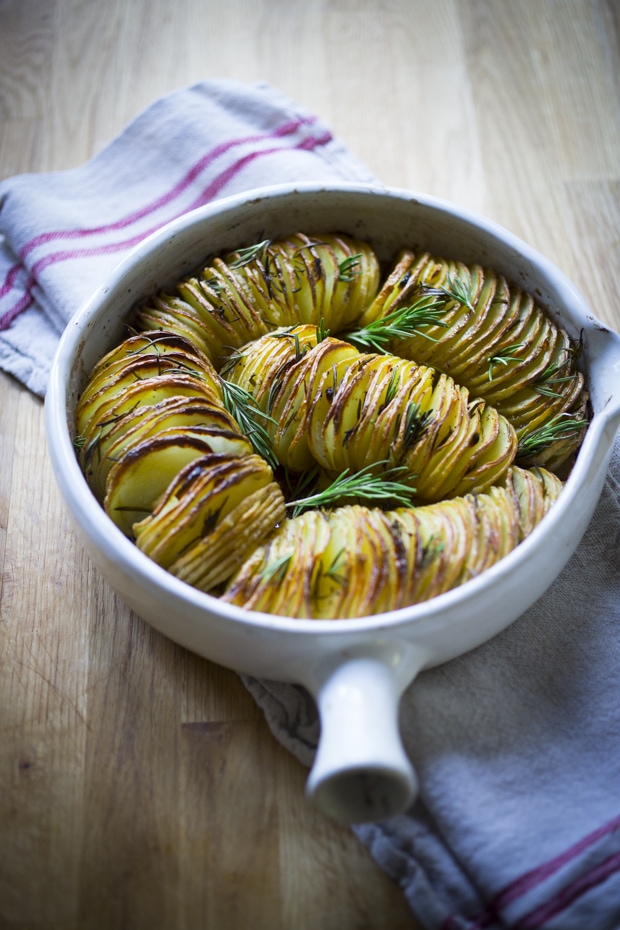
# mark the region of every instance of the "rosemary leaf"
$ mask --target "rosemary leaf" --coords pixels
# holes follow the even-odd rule
[[[277,584],[283,581],[293,556],[291,553],[277,559],[272,563],[267,565],[260,574],[260,580],[265,583],[272,583]]]
[[[444,327],[447,325],[442,318],[446,302],[446,297],[426,294],[417,298],[413,304],[395,309],[382,318],[374,321],[366,326],[349,332],[345,338],[361,350],[371,350],[381,353],[387,353],[392,340],[405,340],[417,335],[436,341],[419,327],[431,325]]]
[[[468,285],[461,277],[457,275],[453,277],[449,275],[444,285],[423,285],[423,289],[432,294],[440,294],[449,300],[454,301],[466,307],[471,311],[475,311],[471,294],[471,281]]]
[[[559,414],[547,423],[522,437],[519,441],[516,460],[527,458],[537,454],[545,449],[554,442],[571,438],[588,425],[588,421],[584,419],[579,419],[572,417],[568,414]]]
[[[321,342],[325,340],[330,334],[330,330],[325,328],[324,322],[324,318],[322,316],[320,322],[316,327],[316,339],[317,345]]]
[[[532,385],[532,389],[538,394],[552,398],[557,398],[562,396],[561,390],[554,390],[553,385],[558,385],[573,380],[573,376],[568,376],[561,378],[549,379],[546,381],[541,381]]]
[[[220,369],[220,377],[230,373],[237,365],[241,361],[248,355],[237,348],[233,350]]]
[[[396,480],[397,476],[407,469],[403,466],[392,467],[379,474],[370,472],[376,466],[370,465],[353,474],[346,468],[328,487],[306,497],[287,502],[286,507],[293,509],[293,518],[308,509],[329,507],[341,499],[352,498],[359,498],[369,503],[388,502],[391,506],[398,504],[409,507],[416,490]]]
[[[227,264],[229,268],[235,270],[245,266],[256,259],[263,260],[267,250],[272,240],[266,239],[256,244],[246,248],[236,250],[237,258]]]
[[[430,410],[422,412],[419,404],[409,400],[406,408],[403,441],[403,450],[406,452],[412,449],[415,444],[423,435],[434,415],[434,411]]]
[[[299,334],[290,331],[286,332],[271,333],[271,338],[281,339],[286,338],[292,339],[294,341],[295,351],[295,362],[300,361],[309,350],[309,346],[305,346],[302,350],[299,338]]]
[[[539,380],[532,385],[532,389],[537,393],[544,396],[553,397],[561,397],[562,391],[555,390],[554,385],[559,385],[573,380],[574,375],[559,376],[559,374],[565,367],[565,362],[561,362],[549,366],[542,374]]]
[[[385,409],[396,396],[400,385],[400,375],[397,369],[395,367],[391,374],[382,408]]]
[[[362,255],[359,253],[343,260],[339,265],[339,281],[349,283],[353,281],[356,275],[361,274],[361,269],[357,266],[359,266]]]
[[[275,422],[270,416],[262,411],[251,394],[243,388],[228,381],[220,376],[224,406],[235,419],[242,431],[250,441],[256,453],[262,456],[274,470],[278,464],[269,435],[263,424],[259,422],[257,418],[261,418]]]
[[[493,380],[493,367],[498,364],[506,366],[512,362],[522,361],[518,355],[513,354],[526,345],[525,343],[517,343],[506,346],[500,350],[497,355],[491,356],[488,359],[489,364],[488,373],[489,382]]]
[[[437,539],[432,534],[422,549],[421,558],[418,567],[422,569],[426,568],[438,556],[445,550],[445,540]]]

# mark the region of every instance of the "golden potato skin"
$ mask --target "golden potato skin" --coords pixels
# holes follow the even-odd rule
[[[317,341],[317,328],[306,325],[271,333],[247,345],[230,363],[227,376],[253,394],[260,407],[273,418],[267,427],[276,457],[283,467],[300,472],[317,464],[334,475],[348,469],[356,473],[370,465],[403,466],[409,482],[415,486],[417,501],[426,503],[486,489],[505,475],[517,452],[517,436],[510,423],[482,400],[471,404],[468,392],[438,370],[393,356],[362,353],[343,340],[327,337]]]
[[[136,311],[135,324],[141,330],[162,329],[182,333],[191,337],[219,370],[233,351],[277,328],[294,326],[300,323],[321,324],[335,332],[353,323],[376,296],[380,280],[379,264],[374,252],[367,243],[343,236],[324,234],[314,236],[299,233],[274,241],[269,241],[214,259],[195,275],[178,282],[174,294],[161,293],[141,305]]]
[[[332,619],[373,615],[419,603],[457,587],[496,563],[519,544],[548,511],[563,488],[561,480],[541,469],[526,470],[512,467],[503,484],[491,488],[488,493],[472,494],[439,503],[384,512],[355,504],[330,511],[309,511],[285,522],[265,545],[254,551],[225,588],[222,599],[246,608],[301,618]]]
[[[439,368],[468,389],[472,396],[483,398],[511,422],[519,439],[561,416],[569,416],[577,420],[584,418],[587,407],[587,395],[583,376],[575,366],[579,348],[572,343],[567,333],[555,324],[528,294],[492,270],[477,264],[468,265],[422,252],[403,250],[397,258],[378,295],[359,320],[359,325],[364,326],[405,305],[421,293],[436,293],[446,298],[441,320],[406,339],[395,340],[390,347],[397,355]],[[533,455],[522,457],[525,464],[543,464],[556,471],[581,444],[582,431],[576,430],[569,436],[555,441]]]

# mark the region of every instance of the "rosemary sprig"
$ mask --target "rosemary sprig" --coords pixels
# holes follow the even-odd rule
[[[280,332],[278,333],[272,333],[270,338],[283,339],[288,338],[293,339],[295,348],[295,362],[300,361],[310,348],[306,345],[302,350],[298,333],[288,332]]]
[[[495,365],[500,364],[507,366],[509,363],[523,360],[513,353],[515,353],[526,345],[525,343],[514,343],[503,348],[495,355],[488,358],[489,365],[488,370],[488,377],[489,381],[493,381],[493,369]]]
[[[572,417],[568,414],[564,413],[558,415],[545,424],[522,437],[519,442],[516,459],[523,459],[537,454],[545,449],[554,442],[571,438],[588,425],[588,421],[584,419],[579,419]]]
[[[245,353],[239,349],[234,348],[220,369],[220,377],[230,373],[237,365],[240,362],[247,357],[247,353]]]
[[[294,255],[291,263],[285,256],[282,267],[277,254],[265,251],[264,264],[262,271],[267,290],[270,298],[280,300],[299,292],[302,288],[305,269],[297,267]],[[282,270],[288,270],[289,278],[284,274]],[[292,280],[289,276],[292,271]]]
[[[562,396],[561,391],[555,390],[551,385],[558,385],[573,380],[573,376],[568,376],[560,378],[549,379],[545,382],[539,382],[534,384],[532,388],[537,394],[553,398],[557,398]]]
[[[346,468],[328,487],[306,497],[287,502],[285,506],[293,510],[293,518],[308,509],[326,508],[343,498],[360,498],[367,502],[387,502],[404,506],[409,506],[416,490],[396,480],[397,476],[407,469],[403,466],[392,467],[379,474],[370,472],[374,465],[370,465],[351,475],[350,470]]]
[[[355,254],[357,255],[350,256],[339,263],[339,281],[347,283],[352,282],[357,275],[361,274],[360,261],[362,257],[361,253]]]
[[[322,582],[324,578],[328,579],[339,587],[347,589],[348,583],[348,579],[346,575],[340,573],[341,569],[345,567],[346,559],[344,565],[342,561],[345,551],[343,547],[335,555],[327,569],[323,569],[323,565],[321,560],[319,560],[316,575],[313,584],[312,596],[317,599],[322,598],[319,593]]]
[[[420,561],[418,567],[421,569],[425,568],[439,555],[444,551],[446,545],[445,540],[436,539],[432,534],[422,548]]]
[[[389,382],[386,391],[385,398],[380,408],[381,413],[392,401],[396,397],[400,384],[400,376],[398,369],[394,368],[391,373]]]
[[[156,337],[152,337],[145,333],[143,334],[139,334],[144,336],[145,341],[143,345],[128,352],[126,356],[130,357],[137,356],[147,353],[152,347],[154,350],[154,355],[159,356],[160,352],[159,342],[165,342],[169,341],[171,337],[171,333],[165,333]]]
[[[174,374],[176,373],[181,374],[203,381],[207,380],[205,373],[197,370],[188,364],[178,360],[164,372],[162,372],[159,357],[158,362],[159,374]],[[165,355],[162,360],[166,359]]]
[[[374,321],[363,327],[349,332],[345,338],[359,348],[373,350],[380,353],[387,353],[391,340],[408,339],[416,334],[437,342],[419,327],[431,325],[446,327],[446,323],[442,318],[446,301],[444,297],[426,294],[416,299],[413,304],[395,309],[382,318]]]
[[[422,289],[432,294],[440,294],[449,300],[457,302],[466,307],[473,312],[475,308],[473,304],[471,292],[471,281],[469,285],[457,274],[454,278],[449,274],[444,285],[423,285]]]
[[[400,384],[400,374],[396,368],[392,371],[386,392],[384,403],[387,406],[396,397]]]
[[[272,418],[261,410],[253,396],[243,388],[220,377],[224,405],[237,422],[242,431],[248,438],[257,454],[261,455],[274,469],[279,465],[274,452],[269,435],[263,424],[258,421],[258,417],[275,422]]]
[[[339,574],[342,567],[341,563],[345,553],[344,548],[341,548],[335,556],[325,572],[324,575],[337,584],[341,586],[345,586],[347,581],[346,576]]]
[[[321,469],[317,463],[292,478],[288,468],[284,468],[284,481],[286,485],[286,489],[290,500],[293,501],[306,491],[315,485]]]
[[[266,404],[266,410],[268,415],[270,416],[278,395],[283,385],[283,381],[280,373],[286,366],[281,366],[272,379],[269,388]]]
[[[265,583],[271,583],[278,584],[282,582],[289,567],[293,554],[291,553],[277,559],[272,563],[267,565],[260,574],[260,580]]]
[[[206,286],[213,291],[216,296],[221,297],[222,293],[226,290],[227,283],[219,277],[213,269],[208,269],[207,271],[201,279],[200,283]],[[233,267],[234,263],[228,266]],[[209,273],[209,277],[205,276]],[[237,265],[236,267],[241,267]]]
[[[320,322],[316,327],[316,339],[317,345],[321,342],[325,340],[330,334],[330,330],[325,328],[324,322],[324,318],[322,316]]]
[[[574,375],[569,375],[561,377],[555,377],[563,369],[565,363],[557,363],[548,367],[542,374],[539,380],[532,385],[532,389],[537,393],[544,396],[552,397],[557,397],[561,396],[561,391],[555,390],[553,386],[568,382],[573,380]]]
[[[338,373],[336,365],[332,364],[331,368],[332,376],[332,386],[325,389],[325,395],[330,402],[331,403],[336,392],[338,387]]]
[[[230,269],[236,270],[246,265],[255,260],[263,260],[270,244],[272,240],[266,239],[254,245],[236,251],[237,258],[227,264]]]
[[[405,412],[405,420],[403,434],[403,452],[409,451],[422,436],[434,414],[432,410],[422,412],[419,404],[409,400]]]

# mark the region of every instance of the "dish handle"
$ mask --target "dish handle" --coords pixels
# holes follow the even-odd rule
[[[318,706],[321,724],[321,734],[315,760],[307,782],[306,793],[322,811],[336,820],[347,824],[374,821],[398,814],[409,807],[417,794],[417,779],[411,762],[404,749],[399,730],[398,713],[401,695],[425,663],[426,656],[416,651],[412,656],[364,655],[347,658],[308,684]]]

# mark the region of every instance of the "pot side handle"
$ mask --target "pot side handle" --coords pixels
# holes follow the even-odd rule
[[[322,811],[337,821],[347,824],[373,821],[394,815],[407,809],[417,795],[417,781],[412,765],[403,747],[398,724],[398,706],[403,689],[412,681],[422,664],[421,659],[403,680],[403,670],[396,671],[384,660],[373,657],[357,657],[344,661],[317,687],[313,689],[321,720],[321,734],[315,760],[307,782],[307,794]]]

